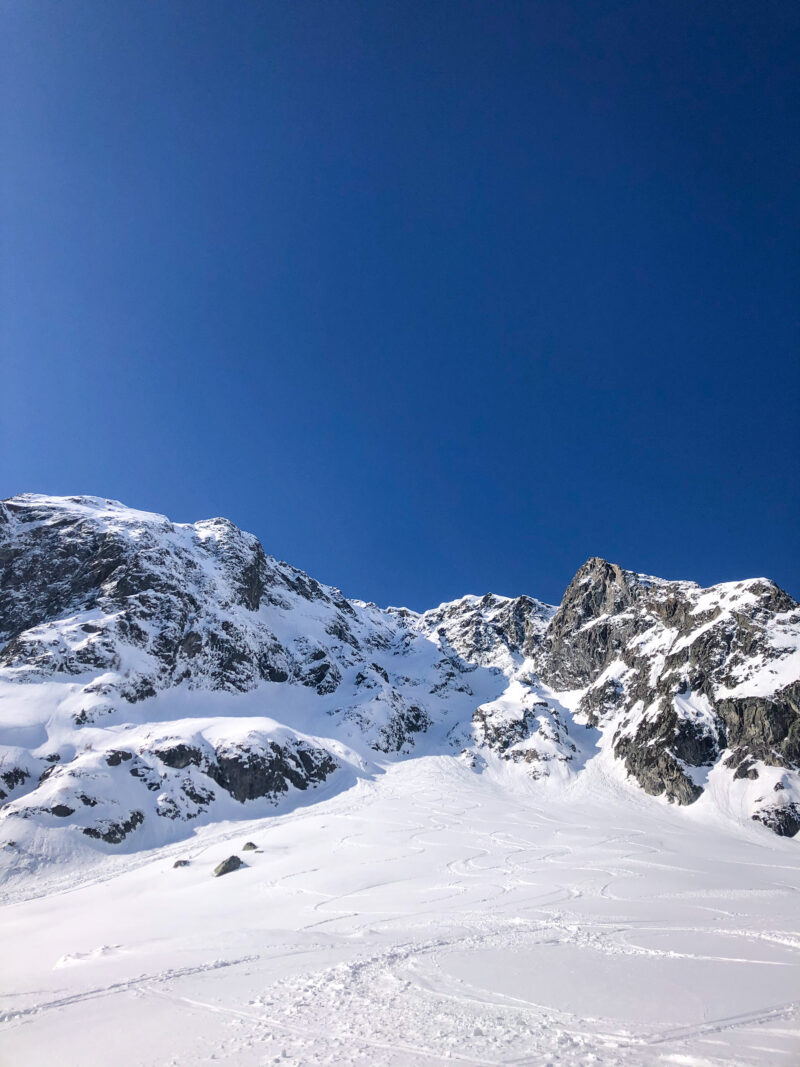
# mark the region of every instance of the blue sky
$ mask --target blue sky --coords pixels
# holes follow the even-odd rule
[[[176,2],[6,0],[2,12],[2,72],[0,496],[25,491],[106,495],[186,521],[222,513],[260,536],[267,550],[358,597],[420,608],[469,592],[530,593],[553,601],[585,558],[599,554],[633,569],[708,583],[764,573],[799,595],[798,516],[798,71],[800,8],[795,2],[480,2]]]

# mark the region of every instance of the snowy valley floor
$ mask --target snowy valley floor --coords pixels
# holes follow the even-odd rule
[[[0,920],[3,966],[0,976],[0,1066],[86,1067],[144,1065],[282,1065],[593,1064],[612,1065],[795,1064],[800,1062],[800,876],[797,842],[772,836],[761,828],[714,824],[691,809],[675,810],[589,772],[563,788],[528,783],[515,768],[476,773],[452,757],[424,757],[387,766],[385,773],[314,805],[268,819],[208,826],[179,846],[109,858],[83,869],[57,864],[8,883]],[[251,838],[263,851],[239,853],[249,867],[212,879],[212,868]],[[177,858],[191,859],[190,867],[173,869]]]

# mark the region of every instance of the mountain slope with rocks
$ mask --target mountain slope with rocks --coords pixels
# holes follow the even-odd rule
[[[793,836],[800,826],[800,607],[772,582],[759,579],[710,587],[642,576],[595,558],[580,568],[557,608],[528,597],[469,596],[423,613],[359,602],[266,555],[258,540],[222,518],[184,525],[101,498],[22,495],[0,504],[0,840],[10,863],[55,855],[66,849],[136,850],[180,838],[204,822],[262,815],[338,791],[396,761],[437,753],[463,760],[478,774],[491,764],[558,790],[580,775],[596,775],[599,789],[624,787],[730,820],[755,820],[780,835]]]

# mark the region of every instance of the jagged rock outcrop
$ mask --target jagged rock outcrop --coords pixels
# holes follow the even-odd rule
[[[777,690],[771,697],[755,696],[723,697],[717,701],[716,708],[725,730],[728,747],[732,749],[729,765],[740,766],[746,761],[760,760],[778,766],[797,767],[800,763],[800,680]]]
[[[441,635],[465,663],[492,667],[507,668],[535,656],[540,650],[547,628],[555,609],[528,596],[513,598],[487,594],[482,597],[468,596],[426,612],[420,616],[417,624],[425,633]]]
[[[754,821],[759,822],[780,836],[795,837],[800,829],[800,804],[793,802],[776,802],[768,806],[760,808],[752,817]]]
[[[756,580],[725,584],[705,590],[690,582],[669,582],[632,573],[600,559],[591,559],[576,573],[548,630],[537,665],[543,680],[554,688],[584,690],[579,706],[590,724],[606,724],[613,732],[615,754],[646,791],[684,804],[693,802],[704,792],[694,771],[711,767],[724,752],[726,765],[754,778],[758,776],[756,763],[797,768],[800,763],[800,683],[778,684],[796,674],[800,608],[787,594],[770,581]]]
[[[637,576],[599,558],[592,558],[580,568],[567,589],[546,633],[540,660],[542,678],[555,689],[566,690],[582,688],[594,681],[613,656],[627,646],[633,637],[647,627],[647,622],[633,610],[637,593]]]
[[[100,498],[21,496],[0,504],[0,834],[21,841],[28,826],[114,847],[136,848],[178,836],[196,821],[266,811],[338,777],[349,782],[381,761],[428,752],[464,754],[477,774],[492,759],[518,765],[520,773],[543,779],[591,772],[592,765],[616,758],[644,791],[684,805],[702,799],[710,774],[743,813],[780,835],[793,836],[800,826],[800,608],[773,583],[760,579],[701,588],[693,583],[646,577],[595,557],[579,568],[557,609],[527,597],[469,596],[423,613],[359,602],[266,555],[258,541],[223,518],[183,525]]]
[[[209,777],[240,803],[261,798],[274,798],[288,791],[290,785],[301,791],[322,782],[337,769],[338,763],[329,752],[300,741],[282,745],[273,740],[264,743],[250,736],[246,741],[226,742],[215,750],[215,758],[206,771]]]

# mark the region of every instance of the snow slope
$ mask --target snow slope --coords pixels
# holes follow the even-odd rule
[[[0,935],[9,961],[0,985],[2,1062],[49,1066],[57,1048],[60,1067],[102,1067],[111,1062],[129,1065],[387,1065],[494,1064],[636,1065],[795,1064],[800,1053],[800,936],[797,907],[800,878],[794,841],[700,818],[695,807],[662,806],[600,776],[595,767],[563,784],[532,782],[494,756],[479,775],[456,758],[429,756],[386,764],[384,773],[300,811],[249,822],[222,822],[202,828],[187,842],[150,851],[108,856],[99,867],[47,867],[0,911]],[[211,877],[215,864],[236,851],[248,866],[222,878]],[[261,851],[241,851],[249,838]]]

